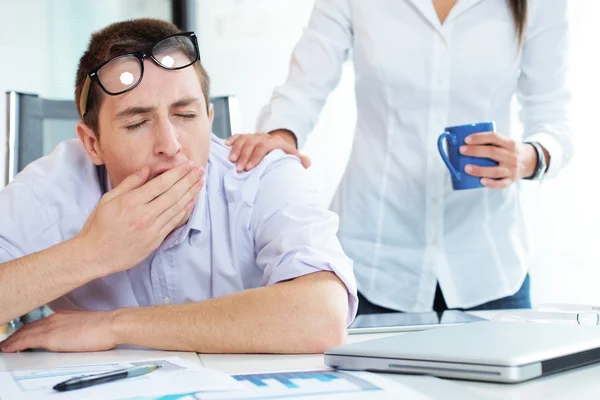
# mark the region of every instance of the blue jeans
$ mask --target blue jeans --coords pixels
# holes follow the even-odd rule
[[[531,308],[530,293],[530,279],[529,274],[527,274],[520,289],[513,295],[498,299],[470,308],[460,310],[471,311],[505,309],[516,309]],[[399,311],[379,306],[370,302],[359,292],[358,294],[359,302],[358,314],[373,314],[380,313],[399,312]],[[448,309],[439,285],[437,285],[433,308],[433,311],[442,312]]]
[[[465,310],[465,311],[509,309],[518,309],[531,308],[530,289],[530,276],[527,274],[520,289],[513,295],[488,302]]]

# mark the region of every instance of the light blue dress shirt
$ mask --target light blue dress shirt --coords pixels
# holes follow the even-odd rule
[[[270,285],[320,271],[333,271],[347,287],[349,306],[348,324],[354,319],[358,303],[352,262],[344,253],[337,238],[338,219],[335,214],[319,206],[314,190],[306,172],[297,159],[278,151],[270,154],[252,171],[237,174],[234,164],[228,161],[229,149],[213,134],[205,180],[205,184],[187,224],[171,233],[159,247],[137,266],[90,282],[51,303],[51,309],[111,310],[118,308],[197,302],[226,295],[247,289]],[[0,263],[36,252],[74,237],[81,229],[103,194],[97,169],[78,140],[69,140],[58,145],[53,153],[30,164],[6,187],[0,191]]]

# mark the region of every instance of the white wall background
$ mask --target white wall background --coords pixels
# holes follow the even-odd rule
[[[600,246],[600,191],[598,183],[598,153],[600,146],[597,123],[600,86],[600,49],[596,43],[600,33],[600,26],[595,19],[600,12],[600,3],[596,0],[570,1],[572,28],[569,85],[573,95],[572,110],[573,129],[575,144],[575,156],[572,164],[557,180],[548,182],[530,200],[537,200],[532,217],[535,223],[533,232],[538,243],[533,271],[536,283],[533,287],[534,302],[541,303],[558,301],[600,305],[600,254],[597,250]]]
[[[600,304],[600,245],[600,192],[597,188],[596,160],[600,142],[596,120],[600,87],[600,51],[596,41],[600,34],[600,25],[594,19],[600,12],[600,3],[596,0],[570,1],[573,11],[573,28],[570,84],[574,96],[573,107],[574,132],[577,146],[575,160],[560,178],[531,193],[527,198],[537,245],[533,268],[533,303],[565,301]],[[0,188],[4,179],[5,105],[4,91],[11,89],[34,92],[47,97],[72,98],[75,68],[91,32],[113,21],[141,16],[170,17],[169,0],[0,0],[0,45],[4,62],[0,64]],[[282,83],[286,77],[290,53],[308,19],[312,8],[312,0],[197,0],[198,16],[198,32],[203,60],[213,80],[213,94],[234,94],[239,96],[242,116],[241,127],[243,132],[253,132],[258,111],[267,101],[274,86]],[[347,63],[340,86],[330,97],[319,124],[303,151],[312,158],[313,164],[310,171],[318,185],[323,204],[328,204],[343,173],[351,146],[355,118],[352,65]]]
[[[3,62],[0,62],[0,188],[5,184],[6,101],[5,91],[10,90],[35,93],[43,97],[59,99],[72,99],[74,95],[74,80],[79,59],[86,47],[91,33],[115,21],[145,16],[171,19],[170,0],[33,0],[0,0],[0,46]]]
[[[287,75],[290,55],[310,16],[313,4],[312,0],[199,0],[198,5],[198,33],[203,62],[213,82],[213,95],[235,94],[239,99],[241,111],[241,129],[243,133],[254,132],[258,113],[268,101],[275,86],[284,82]],[[329,204],[344,171],[351,148],[356,114],[354,106],[353,68],[351,63],[346,63],[344,73],[339,86],[331,95],[318,125],[303,150],[312,157],[313,166],[310,170],[316,181],[324,204]]]

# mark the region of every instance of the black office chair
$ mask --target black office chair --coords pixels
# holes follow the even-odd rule
[[[59,142],[76,137],[75,126],[79,119],[73,100],[54,100],[44,99],[35,94],[23,93],[10,90],[7,94],[8,121],[6,167],[6,183],[10,182],[18,172],[31,162],[51,152]],[[210,98],[216,114],[213,124],[213,133],[217,136],[224,139],[239,131],[239,124],[240,118],[238,100],[235,96],[219,96]]]
[[[240,122],[241,118],[238,98],[232,95],[220,96],[211,97],[211,102],[214,108],[214,117],[212,130],[215,135],[222,139],[225,139],[234,134],[240,132]]]
[[[10,182],[18,172],[31,162],[50,153],[61,141],[76,137],[75,125],[80,119],[73,100],[54,100],[44,99],[35,94],[25,93],[14,91],[7,91],[7,122],[6,184]],[[213,133],[217,136],[224,139],[239,131],[239,110],[238,101],[235,96],[218,96],[210,99],[215,111],[215,116],[213,124]],[[48,316],[52,312],[46,307],[42,307],[10,323],[14,329],[22,324]]]

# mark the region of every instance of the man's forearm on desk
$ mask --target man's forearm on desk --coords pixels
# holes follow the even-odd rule
[[[0,325],[27,313],[36,308],[46,304],[94,279],[100,277],[99,270],[93,263],[83,245],[75,238],[30,255],[0,264]]]
[[[115,310],[112,320],[112,329],[118,344],[130,344],[166,350],[194,351],[204,353],[321,353],[325,348],[345,342],[348,310],[348,294],[346,288],[334,274],[329,272],[319,272],[275,285],[246,291],[198,303],[179,305]]]

